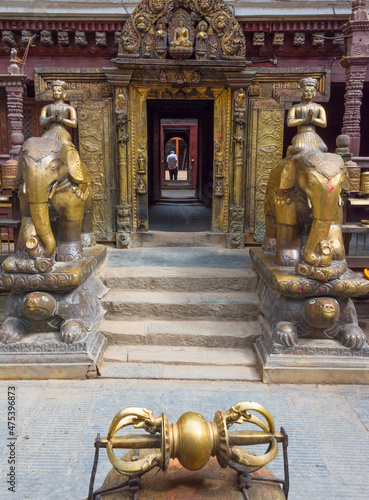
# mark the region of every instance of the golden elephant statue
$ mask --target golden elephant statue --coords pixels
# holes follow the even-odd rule
[[[34,260],[47,259],[53,260],[54,254],[57,261],[73,261],[83,259],[83,246],[92,246],[96,244],[92,224],[92,178],[87,168],[80,160],[79,155],[72,143],[61,141],[47,137],[33,137],[24,142],[19,158],[17,179],[22,219],[16,256],[27,256]],[[4,270],[8,272],[17,272],[16,259],[11,258],[4,262]],[[57,237],[54,236],[51,223],[54,218],[57,222]]]
[[[341,195],[342,189],[349,189],[348,176],[343,160],[339,155],[318,151],[314,151],[307,154],[293,157],[289,156],[280,162],[271,173],[267,186],[265,201],[266,228],[263,246],[264,251],[275,251],[275,258],[274,263],[279,266],[298,266],[301,262],[316,268],[326,268],[332,265],[332,261],[345,262],[345,253],[342,235],[343,204]]]

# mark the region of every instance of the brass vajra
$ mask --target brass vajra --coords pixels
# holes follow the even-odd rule
[[[107,438],[100,438],[99,447],[105,447],[110,461],[117,471],[125,476],[140,475],[156,467],[166,470],[169,466],[170,458],[177,458],[184,468],[194,471],[203,468],[212,456],[216,456],[220,466],[224,468],[241,466],[249,472],[254,472],[269,463],[278,455],[278,442],[283,441],[283,434],[276,433],[273,418],[266,408],[256,402],[240,402],[233,406],[226,412],[217,411],[213,422],[207,422],[203,416],[196,412],[187,412],[180,417],[176,424],[169,424],[167,417],[163,412],[158,418],[149,409],[133,407],[124,409],[115,416],[111,424]],[[122,461],[115,456],[114,449],[152,449],[144,457],[134,461]],[[119,430],[132,424],[135,429],[144,429],[147,434],[133,434],[122,436],[115,436]],[[261,430],[228,431],[232,424],[250,423],[258,426]],[[243,448],[243,446],[259,445],[267,443],[268,447],[264,455],[258,455]],[[263,416],[265,421],[250,413],[251,410]]]

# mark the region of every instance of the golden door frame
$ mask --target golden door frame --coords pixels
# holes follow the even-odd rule
[[[151,86],[132,83],[129,87],[129,126],[130,136],[128,157],[130,158],[131,167],[128,171],[128,184],[129,196],[132,201],[132,215],[133,231],[137,232],[148,231],[148,169],[141,166],[147,165],[148,136],[147,129],[147,99],[171,99],[212,100],[214,104],[214,125],[213,178],[219,180],[221,187],[216,193],[213,185],[212,219],[211,226],[211,232],[228,232],[228,217],[230,198],[231,150],[231,89],[224,87],[212,87],[210,92],[207,87],[196,87],[196,94],[192,97],[191,90],[186,93],[182,90],[168,88],[168,86],[157,87],[154,91]],[[224,166],[222,178],[216,177],[216,161],[222,161]],[[125,185],[120,187],[125,190]]]

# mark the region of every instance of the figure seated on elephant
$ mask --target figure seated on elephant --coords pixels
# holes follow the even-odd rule
[[[52,123],[50,128],[41,138],[32,137],[23,144],[18,163],[18,172],[16,181],[19,186],[19,194],[22,219],[16,255],[5,260],[3,270],[7,272],[29,272],[34,273],[50,271],[53,265],[54,253],[57,261],[71,261],[83,259],[83,247],[96,245],[92,224],[92,178],[87,168],[80,160],[79,155],[64,125],[77,126],[77,111],[71,106],[64,103],[66,84],[60,81],[54,81],[53,86],[54,103],[43,108],[41,118],[42,123]],[[58,246],[52,229],[50,219],[57,219]]]
[[[327,153],[327,147],[315,131],[315,126],[326,127],[327,123],[324,108],[313,101],[316,94],[317,80],[310,78],[305,78],[300,81],[302,102],[290,108],[287,120],[288,126],[297,126],[297,133],[287,151],[287,155],[272,171],[268,182],[265,200],[266,230],[263,245],[264,251],[275,251],[275,264],[282,266],[295,266],[298,274],[324,281],[338,277],[347,270],[341,227],[343,217],[341,191],[348,188],[348,176],[342,159],[339,155]]]

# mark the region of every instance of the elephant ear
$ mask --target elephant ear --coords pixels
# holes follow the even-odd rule
[[[63,161],[68,167],[68,176],[75,184],[79,184],[83,182],[84,178],[83,171],[79,155],[77,151],[73,145],[64,144],[60,156]]]
[[[19,186],[23,181],[23,157],[22,150],[18,159],[17,172],[16,177],[14,181],[15,185]]]
[[[285,190],[291,189],[291,188],[295,186],[296,180],[296,171],[295,164],[293,160],[288,160],[285,164],[281,172],[279,188]]]

